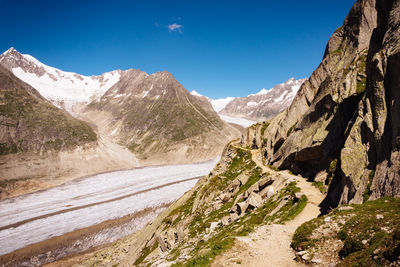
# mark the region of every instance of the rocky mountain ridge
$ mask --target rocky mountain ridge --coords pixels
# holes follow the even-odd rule
[[[251,94],[245,97],[229,97],[217,99],[212,99],[206,96],[204,96],[195,91],[190,92],[192,95],[209,101],[214,109],[224,121],[231,123],[240,125],[245,128],[250,126],[255,123],[263,121],[274,116],[284,109],[288,107],[291,103],[298,90],[305,79],[301,79],[297,80],[292,78],[285,82],[277,85],[268,90],[264,88],[255,94]]]
[[[272,118],[291,104],[298,90],[305,79],[301,79],[297,80],[292,78],[285,82],[280,84],[279,84],[268,90],[263,89],[256,94],[253,94],[246,97],[235,98],[227,103],[227,104],[224,108],[220,110],[220,114],[236,117],[240,117],[258,122],[261,121]]]
[[[12,47],[0,55],[0,63],[20,79],[35,88],[39,93],[58,107],[62,108],[74,115],[74,106],[77,104],[86,104],[102,95],[113,85],[118,82],[120,77],[123,72],[119,70],[108,72],[98,76],[86,76],[75,73],[67,72],[46,65],[29,55],[20,53]]]
[[[176,162],[183,162],[207,160],[220,154],[224,146],[230,139],[238,137],[240,133],[237,129],[223,122],[215,112],[207,100],[191,95],[170,73],[165,71],[149,75],[139,70],[127,70],[121,77],[120,81],[108,90],[101,98],[90,103],[83,111],[81,115],[99,126],[118,143],[127,147],[143,160],[149,160],[161,162],[165,162],[172,159]]]
[[[0,64],[0,195],[0,199],[14,196],[53,186],[64,182],[70,179],[104,171],[137,166],[137,162],[133,154],[128,155],[121,149],[115,147],[105,146],[103,139],[97,135],[88,124],[73,117],[66,112],[56,107],[42,96],[33,88],[19,79]]]
[[[399,138],[400,134],[399,115],[399,71],[400,6],[398,1],[382,0],[358,0],[346,18],[343,26],[337,29],[329,41],[321,64],[301,87],[290,107],[269,121],[269,126],[261,131],[262,125],[255,135],[249,131],[242,140],[250,146],[254,143],[262,143],[267,164],[299,173],[329,187],[328,195],[324,202],[326,208],[348,203],[361,203],[366,200],[372,200],[384,196],[400,196],[400,173]]]

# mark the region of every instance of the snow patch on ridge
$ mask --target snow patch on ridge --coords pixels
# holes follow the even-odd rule
[[[12,57],[16,60],[22,60],[20,66],[12,68],[11,70],[18,78],[27,83],[39,91],[40,94],[57,106],[65,109],[72,114],[72,107],[77,103],[87,103],[100,97],[110,88],[120,80],[120,71],[114,71],[103,74],[99,76],[86,76],[71,72],[65,72],[53,67],[48,66],[42,63],[35,58],[27,54],[23,54],[21,58],[16,58],[10,53],[14,51],[9,49],[3,55],[8,57]],[[27,70],[20,67],[26,65],[35,66],[40,70],[39,74],[31,70]]]
[[[220,111],[234,99],[236,99],[233,97],[228,97],[224,98],[218,99],[213,99],[210,101],[212,106],[217,113]]]

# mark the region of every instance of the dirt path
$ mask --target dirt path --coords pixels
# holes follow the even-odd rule
[[[259,227],[247,237],[238,237],[233,248],[216,258],[212,265],[213,267],[232,266],[278,266],[282,267],[295,266],[306,266],[294,260],[295,255],[290,246],[293,235],[296,229],[305,222],[317,217],[321,213],[318,206],[324,198],[323,194],[303,178],[293,175],[286,171],[281,171],[280,174],[293,179],[297,182],[297,186],[301,188],[301,192],[307,196],[308,200],[306,207],[294,220],[290,221],[283,225],[279,224],[265,225]],[[260,150],[251,150],[253,161],[266,172],[277,173],[277,172],[264,165],[262,161]]]

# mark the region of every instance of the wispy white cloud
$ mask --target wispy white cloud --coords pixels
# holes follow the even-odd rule
[[[183,25],[181,25],[176,23],[172,23],[174,24],[169,24],[167,27],[170,32],[177,32],[182,33],[182,31]]]

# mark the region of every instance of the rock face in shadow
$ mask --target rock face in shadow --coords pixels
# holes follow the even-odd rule
[[[388,0],[359,0],[354,5],[341,27],[335,31],[327,45],[323,61],[299,90],[290,107],[271,120],[269,126],[258,140],[263,140],[266,162],[280,168],[288,169],[308,177],[326,177],[325,184],[330,186],[324,203],[327,208],[346,203],[361,203],[368,199],[374,199],[384,196],[400,196],[400,87],[400,7],[398,1]]]

